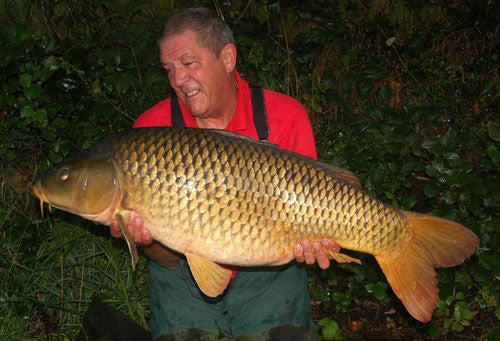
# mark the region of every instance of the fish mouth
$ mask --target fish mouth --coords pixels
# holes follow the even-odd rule
[[[37,180],[33,186],[32,188],[33,192],[40,202],[40,209],[42,217],[43,219],[44,215],[44,205],[45,201],[47,203],[49,208],[49,213],[51,210],[51,206],[49,202],[43,193],[42,189],[41,188],[41,183],[40,179],[37,179]]]

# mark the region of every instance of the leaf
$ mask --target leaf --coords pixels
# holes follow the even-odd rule
[[[371,293],[373,293],[376,299],[380,301],[381,300],[385,299],[387,296],[384,285],[382,283],[378,282],[379,283],[370,283],[366,286],[366,290]]]
[[[443,147],[450,151],[454,151],[458,145],[458,143],[457,134],[455,130],[451,129],[449,129],[445,134],[441,136],[440,141]]]
[[[32,79],[32,75],[24,73],[19,76],[19,82],[22,87],[26,89],[30,87],[31,85]]]
[[[339,338],[340,337],[339,332],[339,327],[338,323],[330,318],[322,318],[317,324],[323,327],[322,331],[323,339],[326,340],[335,340]]]
[[[17,27],[16,32],[15,39],[14,41],[16,45],[19,45],[26,41],[29,36],[29,29],[27,24],[25,23],[23,23]]]
[[[432,337],[437,338],[441,335],[440,334],[439,328],[438,328],[433,324],[428,328],[428,332]]]
[[[435,183],[437,182],[432,181],[432,182],[427,183],[425,187],[424,188],[424,193],[427,198],[432,198],[436,196],[439,191],[439,186]]]
[[[496,142],[500,142],[500,122],[493,122],[489,124],[488,131],[490,138],[494,140]]]
[[[491,145],[487,147],[487,150],[486,150],[489,157],[493,162],[496,166],[500,166],[500,152],[495,145]]]
[[[318,300],[324,302],[330,301],[330,298],[328,289],[326,288],[311,287],[310,290],[311,298],[315,300]]]
[[[371,118],[377,121],[379,121],[383,119],[384,117],[384,113],[380,106],[371,106],[366,109],[366,111],[367,115]]]
[[[25,90],[25,94],[26,96],[29,100],[33,100],[39,98],[41,95],[43,91],[43,89],[38,85],[33,85],[33,86]]]
[[[435,155],[440,155],[443,153],[443,149],[441,144],[436,139],[432,138],[430,139],[424,140],[421,145],[423,148],[427,150],[431,153]]]
[[[496,269],[500,268],[500,260],[494,255],[483,253],[479,258],[479,262],[482,267],[488,270],[492,271]]]
[[[22,119],[23,118],[31,118],[34,112],[33,108],[31,106],[27,105],[25,106],[23,106],[20,111]]]
[[[343,292],[339,291],[335,291],[332,295],[332,299],[336,302],[338,302],[345,298],[345,296]]]
[[[68,93],[78,88],[78,82],[74,77],[70,76],[66,76],[61,78],[60,78],[56,83],[58,87],[62,92],[67,93]]]
[[[362,76],[366,79],[383,80],[385,77],[385,72],[382,68],[376,67],[370,67],[372,68],[368,68],[362,71]]]
[[[372,82],[366,79],[362,79],[358,84],[359,96],[363,99],[367,99],[370,94],[371,90],[373,89],[373,85]]]
[[[396,40],[396,37],[393,36],[393,37],[388,38],[385,43],[386,43],[387,46],[392,46]]]

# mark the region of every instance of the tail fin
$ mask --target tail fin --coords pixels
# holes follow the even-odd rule
[[[391,254],[379,255],[376,258],[393,290],[413,317],[422,322],[430,321],[438,300],[438,292],[435,267],[448,267],[460,264],[478,248],[479,239],[472,231],[453,221],[413,212],[405,211],[405,215],[412,233],[412,237],[406,244]]]

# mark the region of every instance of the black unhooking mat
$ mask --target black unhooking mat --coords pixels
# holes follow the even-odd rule
[[[147,341],[151,340],[151,333],[121,312],[115,309],[111,306],[94,298],[89,308],[84,317],[82,330],[74,340],[79,341],[140,341],[144,340]]]

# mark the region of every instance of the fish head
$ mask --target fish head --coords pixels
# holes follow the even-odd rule
[[[95,157],[86,153],[81,153],[62,162],[51,169],[40,174],[33,185],[33,191],[40,201],[41,208],[43,216],[43,204],[48,203],[49,207],[55,207],[83,217],[90,220],[108,225],[112,218],[120,197],[120,187],[113,161],[106,157]]]

